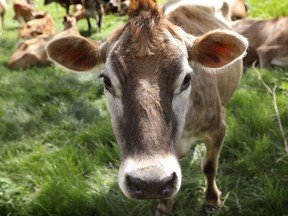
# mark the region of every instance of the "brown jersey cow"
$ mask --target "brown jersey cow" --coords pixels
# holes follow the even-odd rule
[[[207,179],[207,185],[205,193],[205,209],[221,207],[220,192],[215,181],[218,165],[218,159],[226,131],[225,114],[225,106],[231,98],[237,87],[242,74],[242,58],[247,47],[247,40],[240,35],[230,30],[224,22],[219,26],[220,21],[214,16],[213,9],[206,5],[206,10],[198,10],[200,5],[179,5],[167,14],[163,15],[155,0],[135,0],[130,3],[128,14],[129,18],[127,23],[102,42],[96,42],[80,36],[65,36],[56,38],[47,44],[46,48],[48,57],[57,63],[71,70],[81,72],[90,70],[104,62],[106,66],[101,75],[103,79],[111,113],[114,132],[121,151],[121,165],[119,170],[118,181],[120,188],[127,197],[138,199],[160,199],[156,215],[170,215],[174,201],[173,198],[180,188],[182,180],[181,170],[178,159],[187,153],[195,140],[202,140],[206,144],[207,151],[201,167]],[[197,24],[205,29],[196,36],[192,32],[195,22],[192,17],[197,20]],[[202,13],[206,14],[209,20],[214,20],[214,26],[207,28],[206,20],[196,18],[205,17]],[[177,21],[178,27],[168,20]],[[190,28],[180,29],[188,23]],[[199,15],[194,14],[194,7]]]

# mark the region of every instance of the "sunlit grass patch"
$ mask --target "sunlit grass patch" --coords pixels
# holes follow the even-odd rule
[[[248,13],[250,17],[261,18],[270,18],[280,16],[287,16],[288,14],[288,10],[287,12],[288,5],[287,1],[274,0],[264,1],[260,2],[256,0],[249,0],[248,2],[247,0],[248,8]]]

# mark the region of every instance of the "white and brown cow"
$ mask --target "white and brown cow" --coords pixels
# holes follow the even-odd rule
[[[219,25],[219,21],[213,16],[215,21],[213,26],[198,32],[197,36],[191,34],[196,21],[190,18],[194,5],[180,5],[166,15],[168,19],[163,15],[155,0],[133,0],[130,5],[128,13],[129,17],[128,22],[102,42],[96,42],[80,36],[72,36],[58,37],[48,43],[46,48],[48,57],[57,63],[71,70],[82,72],[90,70],[104,62],[106,66],[101,75],[104,81],[105,91],[109,104],[114,132],[121,150],[121,163],[118,182],[121,189],[127,197],[138,199],[161,199],[155,215],[163,215],[170,214],[172,210],[173,198],[180,188],[182,179],[181,169],[178,160],[188,152],[194,141],[203,140],[206,145],[207,151],[202,165],[202,169],[207,179],[207,185],[205,195],[205,209],[221,207],[220,192],[215,181],[218,165],[218,159],[226,131],[225,114],[225,106],[231,98],[239,83],[242,73],[242,58],[247,47],[247,40],[240,35],[227,29],[226,24]],[[179,15],[178,24],[182,26],[189,24],[185,31],[168,20]],[[206,13],[197,6],[195,11],[202,17],[202,13]],[[207,26],[206,20],[199,19],[200,25]],[[218,30],[224,27],[228,30]]]
[[[244,59],[244,64],[247,66],[251,66],[255,62],[259,63],[260,67],[268,67],[272,65],[283,66],[288,66],[288,17],[276,17],[278,18],[266,19],[246,19],[240,20],[233,22],[232,27],[235,31],[243,35],[248,38],[249,42],[249,46],[247,54]]]

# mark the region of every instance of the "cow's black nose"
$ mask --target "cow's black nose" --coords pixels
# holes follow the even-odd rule
[[[140,199],[163,199],[170,198],[176,189],[177,180],[177,176],[174,172],[169,176],[160,180],[154,179],[153,180],[153,176],[142,179],[128,175],[126,177],[126,183],[129,190],[130,194],[133,198]]]

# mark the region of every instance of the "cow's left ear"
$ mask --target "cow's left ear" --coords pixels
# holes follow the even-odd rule
[[[96,42],[77,35],[65,35],[63,36],[59,36],[52,40],[47,44],[45,48],[49,59],[63,66],[64,67],[77,72],[88,71],[92,69],[97,65],[105,62],[106,56],[106,47],[104,44],[96,43]]]
[[[206,67],[213,68],[218,68],[228,64],[233,61],[245,55],[248,44],[248,40],[242,36],[234,32],[226,30],[214,30],[203,35],[195,39],[189,52],[189,59],[198,63]]]

